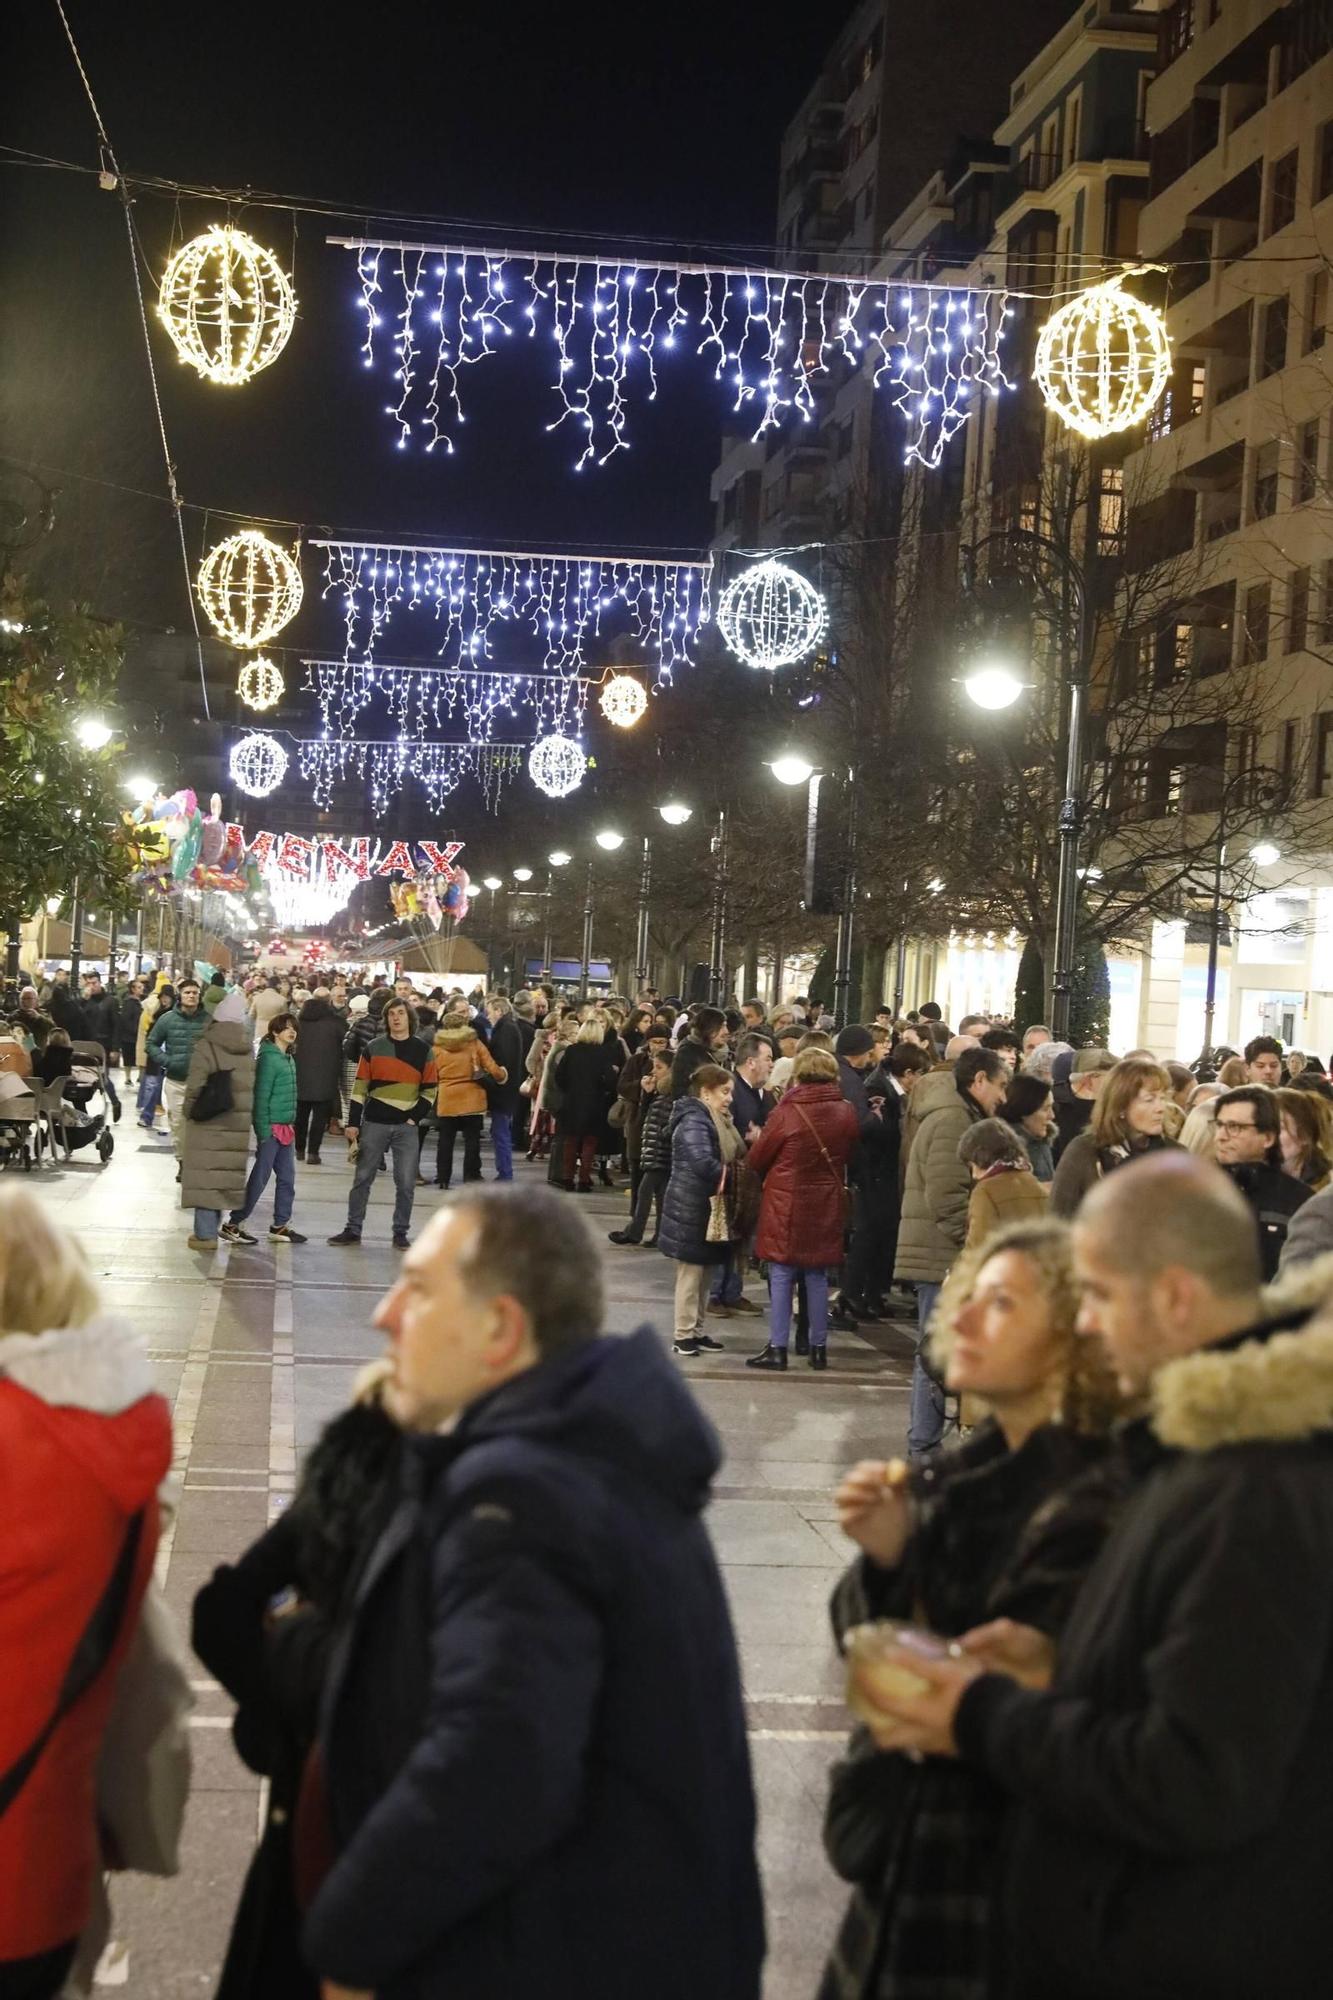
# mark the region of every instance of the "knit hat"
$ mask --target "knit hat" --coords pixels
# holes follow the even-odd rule
[[[875,1047],[875,1039],[868,1028],[862,1025],[853,1024],[842,1029],[835,1040],[835,1053],[842,1057],[850,1057],[867,1053]]]
[[[348,1012],[351,1017],[360,1017],[368,1011],[369,1005],[369,996],[363,993],[359,993],[351,996],[348,1003]]]

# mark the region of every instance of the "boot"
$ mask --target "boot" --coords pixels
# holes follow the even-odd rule
[[[853,1332],[857,1331],[859,1323],[857,1316],[844,1295],[840,1295],[833,1303],[829,1316],[828,1326],[834,1330]]]
[[[809,1367],[815,1371],[822,1371],[827,1369],[827,1344],[821,1343],[812,1346],[809,1353]]]
[[[775,1347],[770,1341],[761,1352],[747,1359],[745,1364],[748,1368],[772,1372],[785,1372],[788,1365],[788,1353],[786,1348]]]

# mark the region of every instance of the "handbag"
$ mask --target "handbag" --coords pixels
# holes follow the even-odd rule
[[[727,1209],[726,1191],[728,1175],[725,1167],[719,1188],[710,1198],[708,1219],[705,1235],[705,1243],[728,1243],[731,1239],[731,1229]]]
[[[0,1818],[13,1804],[63,1719],[97,1678],[110,1659],[119,1635],[129,1596],[144,1524],[144,1513],[142,1509],[130,1520],[113,1570],[77,1642],[63,1678],[54,1709],[38,1735],[0,1778]]]
[[[197,1093],[187,1116],[192,1122],[206,1122],[233,1110],[232,1074],[230,1070],[215,1067],[209,1074]]]
[[[607,1123],[610,1128],[617,1131],[623,1130],[626,1125],[629,1107],[626,1098],[618,1096],[608,1112]]]
[[[762,1195],[762,1183],[759,1176],[741,1160],[737,1160],[729,1173],[724,1191],[731,1239],[742,1242],[750,1236],[758,1221]]]
[[[810,1119],[799,1104],[793,1104],[814,1139],[826,1164],[838,1183],[842,1198],[842,1226],[845,1234],[851,1227],[854,1213],[854,1193],[847,1186],[843,1175],[838,1169]]]

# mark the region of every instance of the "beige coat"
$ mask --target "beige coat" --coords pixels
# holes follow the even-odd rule
[[[186,1082],[182,1122],[183,1142],[181,1204],[186,1209],[201,1208],[222,1211],[242,1206],[247,1182],[255,1067],[249,1023],[214,1019],[195,1045]],[[231,1071],[233,1108],[202,1124],[189,1119],[190,1110],[207,1077],[217,1068]]]

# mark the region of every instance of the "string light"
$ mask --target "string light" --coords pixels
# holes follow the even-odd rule
[[[241,702],[254,710],[262,712],[274,707],[285,693],[285,682],[279,666],[261,654],[241,668],[237,690]]]
[[[600,710],[607,721],[620,728],[630,728],[641,719],[647,708],[647,695],[641,683],[631,675],[615,673],[605,685],[599,701]]]
[[[230,774],[234,783],[248,795],[257,798],[266,797],[282,783],[288,766],[287,754],[280,743],[272,736],[263,732],[251,732],[232,748],[229,761]]]
[[[826,598],[792,568],[772,558],[750,567],[726,588],[719,602],[718,623],[727,645],[739,658],[754,667],[771,670],[797,662],[817,646],[827,627]]]
[[[632,396],[655,401],[661,376],[682,352],[705,358],[732,396],[733,409],[754,411],[756,439],[782,422],[816,422],[814,378],[843,379],[864,362],[907,421],[906,455],[933,467],[977,400],[977,391],[1007,386],[998,353],[1008,311],[1005,292],[755,268],[653,263],[330,237],[357,257],[365,368],[387,368],[395,386],[385,410],[397,428],[397,445],[454,451],[466,415],[461,392],[467,367],[524,341],[541,340],[553,349],[553,389],[559,407],[547,430],[569,426],[579,443],[578,469],[629,448],[628,415]]]
[[[245,232],[228,225],[215,226],[185,244],[171,259],[161,282],[157,311],[182,361],[194,367],[203,378],[221,385],[243,384],[274,361],[284,349],[294,326],[296,302],[292,286],[273,254]]]
[[[562,735],[554,734],[542,738],[533,746],[528,759],[528,771],[533,783],[550,798],[566,797],[581,784],[588,761],[580,743]]]
[[[326,731],[350,738],[359,717],[378,701],[403,736],[413,734],[421,741],[432,735],[455,734],[461,722],[469,741],[483,742],[491,739],[497,714],[516,720],[522,713],[532,716],[536,732],[581,733],[588,684],[581,677],[557,674],[496,672],[306,659],[303,691],[315,694]]]
[[[223,540],[207,553],[197,574],[197,590],[205,612],[221,639],[243,651],[252,650],[272,641],[295,617],[302,603],[303,587],[299,566],[292,554],[256,530],[243,530]]]
[[[437,811],[465,778],[476,778],[489,809],[494,810],[504,785],[520,771],[524,745],[504,744],[378,742],[319,739],[298,740],[297,761],[301,777],[310,783],[314,805],[322,811],[331,805],[335,784],[351,776],[365,782],[374,816],[380,818],[410,778],[421,784],[432,811]]]
[[[1121,288],[1125,278],[1138,273],[1129,271],[1088,289],[1055,313],[1042,329],[1037,344],[1034,373],[1048,406],[1069,426],[1088,439],[1098,439],[1139,424],[1158,401],[1171,375],[1170,340],[1162,313]]]
[[[294,874],[289,866],[279,866],[275,855],[264,871],[265,884],[278,924],[284,929],[303,928],[327,924],[347,903],[358,878],[355,874],[332,866],[322,849],[311,842],[305,875]]]
[[[399,607],[431,617],[440,631],[439,656],[454,666],[480,667],[490,661],[492,633],[497,623],[528,633],[537,642],[545,667],[569,674],[586,667],[585,642],[626,631],[658,660],[658,682],[669,683],[674,666],[692,661],[691,647],[699,627],[710,618],[711,561],[667,561],[598,554],[584,557],[342,541],[315,541],[310,545],[325,551],[325,598],[333,597],[343,611],[346,637],[344,658],[372,659],[383,632]]]

